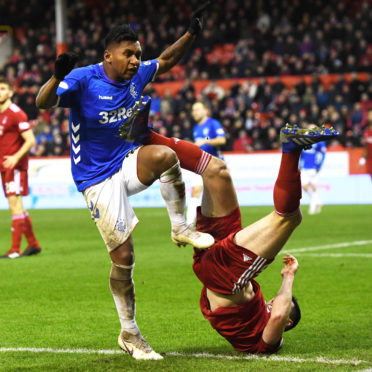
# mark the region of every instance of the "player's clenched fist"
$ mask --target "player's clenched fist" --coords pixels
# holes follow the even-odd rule
[[[78,55],[76,53],[72,52],[67,52],[59,55],[55,62],[55,67],[54,76],[59,80],[63,80],[64,78],[73,68],[78,59]]]
[[[189,32],[193,35],[198,35],[203,28],[203,18],[202,14],[205,9],[212,4],[212,0],[209,0],[204,3],[193,13],[188,31]]]

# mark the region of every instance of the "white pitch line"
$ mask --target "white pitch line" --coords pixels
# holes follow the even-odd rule
[[[372,258],[372,253],[314,253],[300,252],[297,254],[296,252],[296,256],[300,256],[319,257],[340,258],[347,257],[351,257],[368,258]]]
[[[346,359],[330,359],[322,357],[310,358],[303,358],[287,356],[288,357],[275,355],[265,356],[251,355],[237,356],[223,355],[219,354],[203,353],[185,354],[177,352],[169,352],[164,355],[171,356],[178,356],[200,358],[211,358],[233,360],[252,360],[275,361],[279,361],[301,363],[313,362],[313,363],[336,364],[345,364],[358,365],[362,363],[371,363],[363,360],[353,359],[348,360]]]
[[[205,358],[232,360],[258,360],[280,362],[308,363],[339,364],[355,365],[364,364],[371,364],[370,361],[355,359],[329,359],[321,356],[313,358],[303,358],[292,356],[284,356],[272,355],[268,356],[248,355],[234,356],[230,355],[206,353],[191,353],[170,352],[162,354],[171,357]],[[23,347],[15,348],[11,348],[1,347],[0,352],[22,352],[41,353],[45,352],[58,354],[62,353],[73,354],[102,354],[109,355],[124,354],[124,352],[117,350],[103,350],[81,349],[63,349],[41,348],[27,348]]]
[[[363,241],[358,241],[348,242],[333,244],[318,246],[309,247],[294,249],[289,249],[282,252],[284,253],[297,253],[302,252],[313,251],[331,249],[342,248],[354,246],[360,246],[365,245],[372,244],[372,240],[361,240]]]

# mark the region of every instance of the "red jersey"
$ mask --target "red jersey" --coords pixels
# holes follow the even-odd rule
[[[15,104],[13,102],[4,112],[0,113],[0,171],[4,171],[7,170],[3,167],[4,157],[6,155],[13,155],[20,149],[24,142],[21,133],[30,129],[30,125],[26,113]],[[28,154],[26,154],[16,165],[15,169],[24,170],[28,170]]]
[[[205,217],[198,206],[196,227],[198,231],[207,232],[213,235],[216,241],[214,245],[207,250],[194,249],[194,258],[193,269],[196,275],[203,284],[200,302],[200,307],[204,317],[209,320],[213,328],[231,343],[236,350],[254,353],[272,353],[277,351],[282,345],[273,346],[266,344],[262,338],[263,331],[270,317],[266,304],[258,283],[253,279],[273,261],[259,256],[249,250],[235,244],[234,239],[235,233],[241,230],[241,215],[238,207],[228,215],[223,217]],[[238,306],[228,307],[220,307],[211,312],[207,297],[206,288],[219,293],[227,295],[238,292],[247,284],[249,280],[252,284],[255,294],[251,300]]]
[[[205,287],[203,288],[200,300],[200,307],[204,317],[210,321],[211,326],[233,346],[237,350],[252,353],[272,353],[280,349],[282,341],[278,346],[272,346],[264,342],[262,338],[263,331],[270,317],[270,313],[268,309],[258,283],[251,279],[252,286],[255,293],[254,297],[249,301],[238,306],[226,307],[220,307],[212,312],[210,309]]]

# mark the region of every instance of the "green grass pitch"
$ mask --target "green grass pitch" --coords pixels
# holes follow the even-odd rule
[[[140,222],[134,233],[136,260],[134,275],[137,305],[137,321],[144,335],[153,348],[164,355],[164,361],[136,361],[118,350],[117,343],[119,322],[108,285],[110,262],[108,254],[87,210],[30,210],[35,230],[43,248],[41,255],[13,260],[0,260],[0,371],[324,371],[343,371],[372,370],[372,205],[326,206],[320,215],[312,216],[307,215],[307,206],[303,207],[304,219],[284,249],[292,252],[299,260],[300,268],[296,278],[294,291],[300,301],[303,317],[298,327],[285,335],[284,347],[273,357],[253,357],[238,353],[212,329],[199,310],[200,284],[192,271],[192,247],[178,248],[170,240],[170,226],[165,209],[136,209]],[[281,283],[280,268],[282,259],[278,259],[258,277],[266,300],[274,296]],[[2,254],[10,247],[10,220],[8,211],[0,211],[0,248]],[[243,223],[248,224],[270,212],[268,207],[242,208]]]

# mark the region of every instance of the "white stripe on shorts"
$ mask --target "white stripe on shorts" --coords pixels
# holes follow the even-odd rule
[[[247,283],[252,277],[261,272],[262,268],[265,264],[267,260],[265,258],[258,256],[249,268],[241,275],[239,279],[234,285],[232,293],[234,294],[240,292],[241,290]]]

